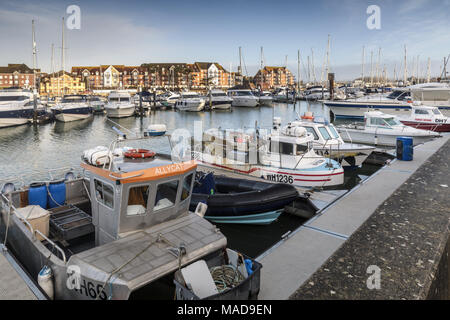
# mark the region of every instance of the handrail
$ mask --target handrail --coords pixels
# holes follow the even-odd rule
[[[140,173],[135,175],[124,177],[119,177],[115,176],[111,173],[110,172],[109,177],[113,178],[117,180],[124,180],[126,179],[138,177],[143,175],[144,173],[142,172]]]
[[[37,233],[48,242],[62,254],[64,264],[68,263],[67,262],[66,256],[63,250],[51,240],[40,231],[36,229],[34,229],[27,219],[23,218],[24,219],[19,219],[28,227],[34,241],[35,237],[35,233]],[[12,212],[18,211],[15,207],[7,197],[3,194],[1,194],[2,200],[3,201],[7,201],[5,202],[9,205],[8,216],[8,221]],[[6,246],[7,233],[5,235],[5,244]],[[7,228],[9,225],[9,220],[8,223]]]

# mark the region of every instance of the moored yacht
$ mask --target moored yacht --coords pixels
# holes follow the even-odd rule
[[[57,121],[68,122],[86,119],[92,116],[92,108],[89,104],[86,95],[65,95],[59,104],[51,108],[51,109]]]
[[[33,119],[34,111],[34,98],[33,93],[29,90],[17,88],[13,88],[9,89],[4,89],[0,90],[0,128],[21,125],[29,123]],[[37,100],[37,112],[39,117],[47,114],[45,106],[41,104],[39,100]]]
[[[255,97],[250,89],[230,89],[227,93],[229,97],[233,98],[232,106],[235,107],[255,107],[258,105],[259,101],[257,97]]]
[[[273,106],[274,98],[271,92],[269,91],[261,91],[258,96],[259,104],[262,106],[267,106],[271,107]]]
[[[224,91],[217,89],[213,89],[208,92],[208,93],[206,97],[206,105],[210,105],[211,109],[214,110],[227,110],[231,109],[233,99],[227,96],[227,95]]]
[[[98,96],[91,96],[89,97],[88,98],[88,102],[90,106],[91,106],[94,113],[104,113],[105,111],[105,103],[103,99]]]
[[[191,111],[196,112],[201,111],[204,109],[205,105],[205,99],[201,97],[200,96],[197,92],[181,92],[181,97],[177,100],[175,104],[175,108],[181,111]]]
[[[437,132],[450,132],[450,118],[443,115],[438,107],[425,106],[419,105],[411,105],[411,114],[406,117],[399,117],[400,122],[406,125],[419,129],[429,130]]]
[[[441,136],[436,132],[418,129],[402,124],[396,116],[394,115],[385,114],[379,111],[371,111],[364,113],[365,121],[363,125],[359,124],[340,125],[337,128],[342,138],[346,141],[367,144],[395,147],[397,143],[397,138],[402,136],[413,137],[413,144],[416,145],[432,140],[434,138]]]
[[[108,117],[117,118],[127,117],[132,116],[135,112],[135,106],[131,99],[129,92],[119,91],[112,91],[108,97],[108,102],[105,107],[106,112]]]

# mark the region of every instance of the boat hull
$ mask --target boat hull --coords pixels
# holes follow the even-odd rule
[[[210,221],[215,223],[228,224],[237,224],[260,225],[268,225],[275,221],[282,214],[282,210],[277,210],[279,211],[274,211],[257,214],[237,216],[204,216],[204,218]]]
[[[397,141],[397,137],[402,135],[395,135],[383,134],[377,133],[376,135],[373,133],[368,133],[362,132],[362,130],[347,129],[343,131],[339,131],[344,141],[351,141],[357,143],[368,144],[380,146],[396,147]],[[436,137],[429,135],[425,136],[414,136],[410,134],[405,134],[405,136],[409,136],[413,138],[413,142],[414,146],[431,140]]]
[[[258,100],[256,99],[238,98],[233,98],[232,106],[235,107],[256,107],[258,104]]]
[[[23,125],[29,123],[29,120],[25,118],[0,118],[0,128],[3,128],[17,126]]]
[[[106,108],[107,116],[113,118],[119,118],[128,117],[132,116],[135,112],[135,107],[133,106],[129,106],[131,107],[121,108]]]
[[[358,145],[350,144],[345,143],[344,145],[340,145],[337,149],[334,145],[331,149],[331,158],[339,162],[343,168],[352,168],[361,167],[363,163],[375,149],[375,147],[369,146]],[[325,148],[315,145],[314,149],[317,154],[321,156],[326,157],[330,156],[330,148]],[[346,145],[349,145],[349,148],[346,148]]]
[[[450,132],[450,123],[432,123],[428,122],[428,123],[423,122],[409,121],[399,119],[405,125],[418,129],[428,130],[436,132]]]
[[[271,182],[288,184],[301,187],[320,187],[340,185],[344,183],[344,171],[342,167],[325,169],[316,168],[306,169],[299,169],[293,170],[289,169],[272,167],[259,165],[241,165],[221,164],[210,162],[203,160],[196,160],[206,166],[223,169],[224,171],[236,172],[253,176],[258,177]]]

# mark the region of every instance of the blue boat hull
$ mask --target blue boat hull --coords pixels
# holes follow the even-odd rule
[[[207,216],[203,217],[214,223],[229,224],[243,224],[262,225],[266,225],[270,224],[278,218],[281,214],[283,210],[278,210],[276,211],[272,211],[264,213],[248,215],[236,216]]]

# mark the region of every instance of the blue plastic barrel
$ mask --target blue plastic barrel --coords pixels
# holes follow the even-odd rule
[[[39,205],[42,209],[47,209],[47,188],[45,184],[46,183],[36,182],[35,183],[31,183],[29,188],[28,195],[28,199],[29,205]]]
[[[48,188],[48,204],[49,208],[53,208],[57,207],[62,206],[65,204],[66,196],[66,186],[64,180],[59,180],[57,181],[53,181],[49,183]]]
[[[411,137],[397,137],[397,146],[396,151],[398,160],[407,161],[412,161],[413,159],[413,138]]]

